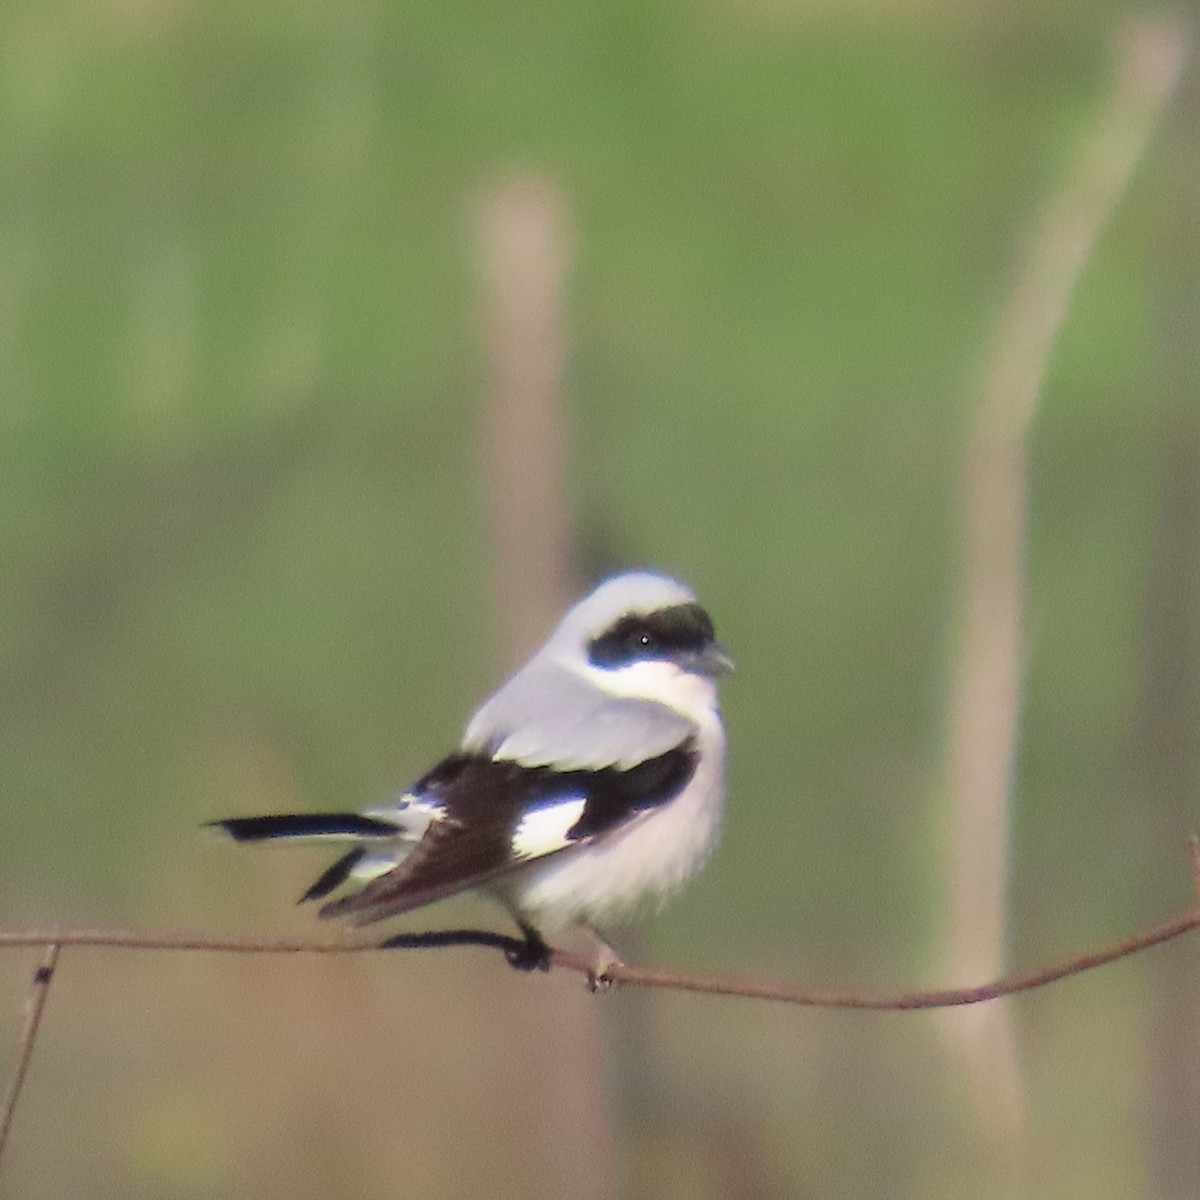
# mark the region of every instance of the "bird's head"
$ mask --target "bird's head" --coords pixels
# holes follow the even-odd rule
[[[734,668],[727,651],[716,641],[713,622],[692,591],[673,578],[650,572],[631,572],[609,578],[573,607],[565,616],[546,647],[561,661],[585,673],[598,686],[612,694],[658,701],[687,714],[698,703],[710,708],[715,701],[715,679]]]

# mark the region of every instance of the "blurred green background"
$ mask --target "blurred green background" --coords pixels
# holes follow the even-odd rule
[[[656,563],[697,588],[739,664],[724,696],[733,754],[727,835],[709,871],[647,929],[638,959],[874,987],[978,982],[940,978],[937,934],[945,927],[945,717],[957,625],[960,448],[1022,235],[1061,178],[1110,81],[1112,35],[1136,6],[1112,2],[629,3],[7,0],[0,14],[0,892],[4,922],[130,923],[309,931],[310,915],[289,908],[322,859],[242,853],[199,836],[200,822],[231,813],[354,805],[383,797],[452,746],[469,710],[498,680],[479,432],[487,375],[472,208],[496,181],[533,172],[561,190],[575,234],[565,302],[571,503],[580,543],[609,563]],[[1181,944],[1015,1002],[1025,1116],[1016,1137],[980,1127],[935,1017],[823,1013],[668,993],[583,997],[577,978],[516,979],[486,955],[285,961],[67,951],[4,1174],[20,1197],[574,1196],[730,1196],[943,1197],[1015,1195],[1108,1197],[1196,1195],[1199,1111],[1161,1066],[1197,1038],[1194,947]],[[1196,819],[1197,553],[1200,214],[1193,77],[1101,240],[1056,351],[1032,441],[1028,669],[1013,825],[1011,961],[1027,964],[1107,940],[1190,902],[1185,840]],[[11,950],[0,959],[3,1044],[14,1042],[33,958]],[[455,918],[499,920],[464,901]]]

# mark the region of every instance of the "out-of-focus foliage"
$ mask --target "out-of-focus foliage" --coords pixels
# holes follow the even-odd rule
[[[484,374],[471,230],[474,198],[493,179],[532,170],[558,181],[573,207],[578,249],[568,302],[574,505],[583,544],[678,571],[702,592],[740,666],[725,695],[734,756],[726,843],[708,873],[652,927],[649,954],[695,964],[850,983],[921,982],[939,922],[943,711],[953,638],[957,457],[978,371],[1020,237],[1105,88],[1119,4],[567,4],[10,0],[0,8],[0,889],[4,919],[279,925],[318,860],[247,855],[205,841],[195,827],[229,812],[352,804],[384,795],[452,744],[469,709],[495,681],[477,433]],[[522,1108],[502,1086],[508,1055],[530,1062],[496,1006],[530,1009],[545,981],[498,980],[494,962],[261,963],[67,954],[8,1171],[21,1196],[523,1195],[551,1169],[523,1159]],[[1155,312],[1174,200],[1156,150],[1099,246],[1058,351],[1035,433],[1028,689],[1015,830],[1015,958],[1027,960],[1106,937],[1188,896],[1180,829],[1138,821],[1139,685],[1163,394],[1174,389]],[[762,1177],[792,1195],[984,1197],[995,1181],[928,1020],[830,1016],[683,997],[603,999],[612,1033],[637,1017],[649,1029],[652,1084],[623,1088],[612,1117],[629,1195],[723,1195],[722,1173],[751,1146]],[[1040,1195],[1129,1196],[1142,1187],[1140,967],[1131,965],[1022,1001]],[[0,998],[15,1027],[26,963],[0,959]]]

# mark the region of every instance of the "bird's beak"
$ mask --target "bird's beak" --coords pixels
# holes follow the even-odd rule
[[[714,678],[727,674],[733,673],[735,669],[734,662],[726,649],[717,642],[713,642],[700,653],[698,665],[699,672]]]

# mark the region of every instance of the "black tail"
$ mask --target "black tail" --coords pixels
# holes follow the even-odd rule
[[[352,870],[366,854],[366,849],[360,846],[351,850],[332,864],[305,892],[297,903],[303,903],[325,897],[335,890],[350,877]]]
[[[209,823],[222,829],[238,842],[252,842],[277,839],[327,837],[387,838],[397,836],[398,828],[394,823],[354,813],[318,813],[275,815],[229,819]]]

